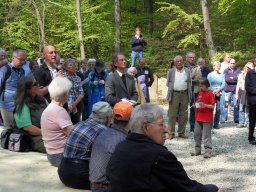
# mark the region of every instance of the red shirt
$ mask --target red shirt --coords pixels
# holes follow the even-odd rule
[[[213,109],[207,108],[203,107],[205,108],[197,108],[196,111],[195,118],[196,116],[196,121],[198,121],[208,123],[212,122],[213,118]],[[202,91],[198,93],[198,98],[197,96],[196,102],[201,102],[205,104],[214,105],[215,101],[214,95],[212,91],[210,90],[206,91]]]

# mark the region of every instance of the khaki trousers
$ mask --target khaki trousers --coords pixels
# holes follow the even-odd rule
[[[175,126],[177,113],[179,114],[178,127],[178,134],[184,134],[185,132],[186,126],[188,119],[188,96],[187,91],[182,92],[178,92],[174,91],[173,93],[172,100],[173,101],[169,102],[169,109],[168,113],[169,119],[168,124],[169,134],[175,134]]]

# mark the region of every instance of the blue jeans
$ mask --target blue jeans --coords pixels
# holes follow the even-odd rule
[[[223,109],[221,113],[221,121],[227,121],[228,113],[228,106],[230,105],[232,105],[230,106],[234,108],[234,122],[238,122],[239,120],[239,111],[237,106],[236,105],[237,101],[236,98],[236,94],[232,92],[225,92],[224,101]],[[231,102],[231,97],[233,100],[233,105]]]
[[[249,107],[245,105],[240,104],[239,107],[239,124],[241,125],[245,125],[245,126],[249,125]]]
[[[131,54],[131,66],[132,68],[135,64],[136,59],[139,59],[143,58],[143,52],[142,51],[138,52],[132,51]]]
[[[92,189],[90,190],[93,192],[108,192],[108,187],[102,187],[104,188]]]
[[[221,107],[220,103],[221,103],[222,96],[218,97],[215,97],[216,106],[213,125],[214,128],[218,128],[220,119],[221,110],[220,105]]]

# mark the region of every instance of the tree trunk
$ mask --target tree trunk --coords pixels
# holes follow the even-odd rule
[[[32,0],[32,3],[34,7],[37,19],[37,21],[40,33],[39,34],[40,45],[39,49],[40,51],[42,47],[46,44],[45,40],[44,19],[45,21],[45,5],[44,0],[41,0],[42,7],[42,11],[41,15],[40,12],[39,7],[38,7],[36,2],[34,1],[36,0]]]
[[[81,60],[84,60],[85,58],[85,52],[83,38],[82,26],[81,13],[81,4],[80,0],[76,0],[76,4],[77,18],[78,34],[80,46]]]
[[[205,31],[206,41],[208,47],[210,59],[211,58],[215,55],[215,50],[213,41],[212,36],[211,28],[210,24],[209,17],[208,5],[207,0],[201,0],[202,9],[204,22],[204,27]]]
[[[121,50],[120,45],[121,47],[121,41],[120,43],[121,35],[120,29],[121,17],[121,11],[120,0],[115,0],[115,53],[119,53]]]
[[[152,0],[150,0],[148,1],[149,5],[148,13],[149,15],[149,20],[148,24],[149,28],[149,32],[152,37],[153,34],[153,29],[154,31],[153,24],[153,15],[154,11],[153,13],[154,7],[154,1]]]

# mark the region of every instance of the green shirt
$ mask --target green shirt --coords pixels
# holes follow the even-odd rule
[[[48,103],[45,99],[45,107],[42,108],[32,112],[33,119],[32,121],[31,114],[29,107],[25,104],[24,105],[22,109],[20,114],[15,113],[14,116],[15,121],[18,128],[23,128],[30,125],[34,125],[40,128],[40,121],[41,115],[44,109],[48,106]],[[34,119],[34,123],[33,121]]]

